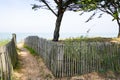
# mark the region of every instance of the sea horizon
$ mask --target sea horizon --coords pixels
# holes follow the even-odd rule
[[[117,37],[117,33],[60,33],[60,35],[59,39],[73,38],[78,37],[101,37],[112,38],[116,38]],[[53,37],[53,33],[24,33],[16,32],[15,35],[16,33],[17,42],[23,41],[26,37],[31,36],[36,36],[47,39],[52,39]],[[13,38],[12,37],[12,34],[14,33],[4,32],[2,33],[1,31],[0,36],[0,40],[9,39]]]

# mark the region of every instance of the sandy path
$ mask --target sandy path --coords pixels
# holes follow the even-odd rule
[[[19,63],[17,67],[14,71],[13,74],[13,79],[11,80],[120,80],[120,77],[119,76],[115,76],[113,73],[109,72],[107,76],[103,75],[99,75],[99,74],[95,72],[86,74],[85,75],[77,76],[69,78],[67,78],[55,79],[51,73],[48,69],[43,62],[43,60],[38,56],[34,56],[31,54],[30,53],[27,49],[23,48],[23,43],[18,44],[17,46],[20,50],[19,52],[18,50],[18,55],[19,61],[18,61]]]
[[[19,54],[18,58],[19,56],[19,61],[18,68],[14,70],[13,77],[14,80],[45,80],[50,79],[48,80],[53,80],[53,77],[50,72],[46,67],[43,62],[41,58],[38,58],[38,56],[34,56],[31,54],[30,53],[27,49],[23,48],[23,44],[21,43],[16,46],[21,50],[17,53]]]

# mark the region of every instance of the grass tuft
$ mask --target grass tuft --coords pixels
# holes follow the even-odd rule
[[[36,51],[29,47],[25,45],[24,44],[24,48],[28,49],[32,55],[35,55],[33,56],[37,55]]]
[[[110,38],[98,37],[89,38],[87,37],[77,37],[75,38],[68,38],[64,40],[64,41],[68,42],[66,41],[73,42],[85,41],[88,42],[110,42],[115,41],[120,42],[120,38]]]
[[[3,46],[7,44],[10,40],[0,40],[0,46]]]

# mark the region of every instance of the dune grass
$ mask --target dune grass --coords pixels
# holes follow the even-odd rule
[[[32,55],[35,55],[33,56],[37,55],[36,51],[29,47],[25,45],[24,44],[24,48],[28,49]]]
[[[109,42],[116,41],[120,42],[120,38],[111,38],[99,37],[88,38],[86,37],[77,37],[75,38],[68,38],[64,40],[66,41],[70,41],[74,42],[75,41],[79,41],[77,42],[81,41],[94,42]]]
[[[7,40],[0,40],[0,46],[3,46],[9,42],[11,40],[5,39]]]

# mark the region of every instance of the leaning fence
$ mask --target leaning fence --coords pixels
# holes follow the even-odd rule
[[[17,54],[16,47],[15,34],[9,43],[5,45],[0,47],[0,80],[11,80],[12,70],[13,72],[13,67],[15,67],[17,60]]]
[[[105,42],[88,42],[84,41],[76,42],[69,42],[62,44],[63,43],[58,43],[54,42],[44,39],[40,38],[36,36],[30,36],[25,39],[25,45],[33,49],[43,58],[45,63],[50,70],[51,70],[55,77],[69,77],[71,76],[83,74],[95,71],[97,72],[102,71],[100,72],[105,71],[111,70],[114,71],[119,71],[120,69],[120,45],[119,43]]]

